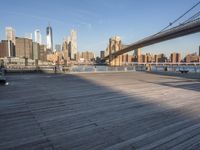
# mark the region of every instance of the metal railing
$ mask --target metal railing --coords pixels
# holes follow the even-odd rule
[[[72,73],[81,73],[81,72],[85,73],[89,73],[96,72],[96,73],[101,72],[130,72],[135,71],[135,66],[122,66],[118,67],[102,66],[71,66],[69,72]]]

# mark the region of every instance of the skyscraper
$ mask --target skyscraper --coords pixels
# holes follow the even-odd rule
[[[73,59],[75,59],[75,55],[77,54],[77,32],[75,30],[71,30],[70,38],[71,44],[71,54],[70,58]]]
[[[42,44],[42,40],[40,30],[38,29],[36,29],[34,33],[35,37],[35,42],[39,43],[41,45]]]
[[[100,57],[102,60],[105,56],[105,51],[100,51]]]
[[[15,30],[11,27],[7,27],[5,28],[6,34],[6,40],[10,40],[11,41],[15,44]]]
[[[47,49],[49,49],[53,51],[53,38],[52,27],[49,25],[46,29],[47,45]]]

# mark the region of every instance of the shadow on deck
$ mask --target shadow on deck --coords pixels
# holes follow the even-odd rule
[[[200,104],[199,83],[197,86],[198,90],[191,91],[181,87],[155,83],[149,81],[165,81],[164,77],[150,74],[138,73],[109,73],[107,74],[90,74],[56,75],[40,74],[18,75],[12,75],[8,76],[9,86],[0,87],[1,98],[0,103],[0,149],[17,149],[21,150],[32,149],[50,149],[54,150],[69,149],[91,150],[98,149],[152,149],[150,148],[159,149],[198,149],[200,146],[200,120],[199,111]],[[165,82],[170,82],[170,78]]]

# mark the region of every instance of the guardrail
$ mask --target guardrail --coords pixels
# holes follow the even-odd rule
[[[135,66],[124,66],[118,67],[102,66],[74,66],[70,68],[69,72],[72,73],[76,73],[87,72],[85,73],[94,72],[128,72],[135,71]]]
[[[26,73],[42,72],[46,73],[79,73],[84,72],[88,73],[97,72],[122,72],[141,71],[172,71],[174,72],[182,70],[187,70],[190,72],[200,72],[200,63],[186,63],[188,64],[182,63],[177,64],[169,63],[152,63],[148,64],[142,63],[132,63],[131,65],[127,65],[118,67],[104,66],[86,65],[72,66],[68,67],[60,66],[37,66],[39,67],[33,66],[16,66],[8,67],[6,68],[6,72],[11,73],[19,73],[17,72]]]

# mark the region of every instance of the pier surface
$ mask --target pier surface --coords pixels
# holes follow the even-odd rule
[[[182,77],[174,75],[154,74],[139,72],[133,72],[131,73],[96,73],[58,75],[50,74],[20,74],[8,75],[7,79],[9,83],[7,86],[0,86],[0,150],[12,149],[17,150],[82,150],[109,149],[113,150],[156,149],[200,149],[200,77],[190,78],[190,74]]]

